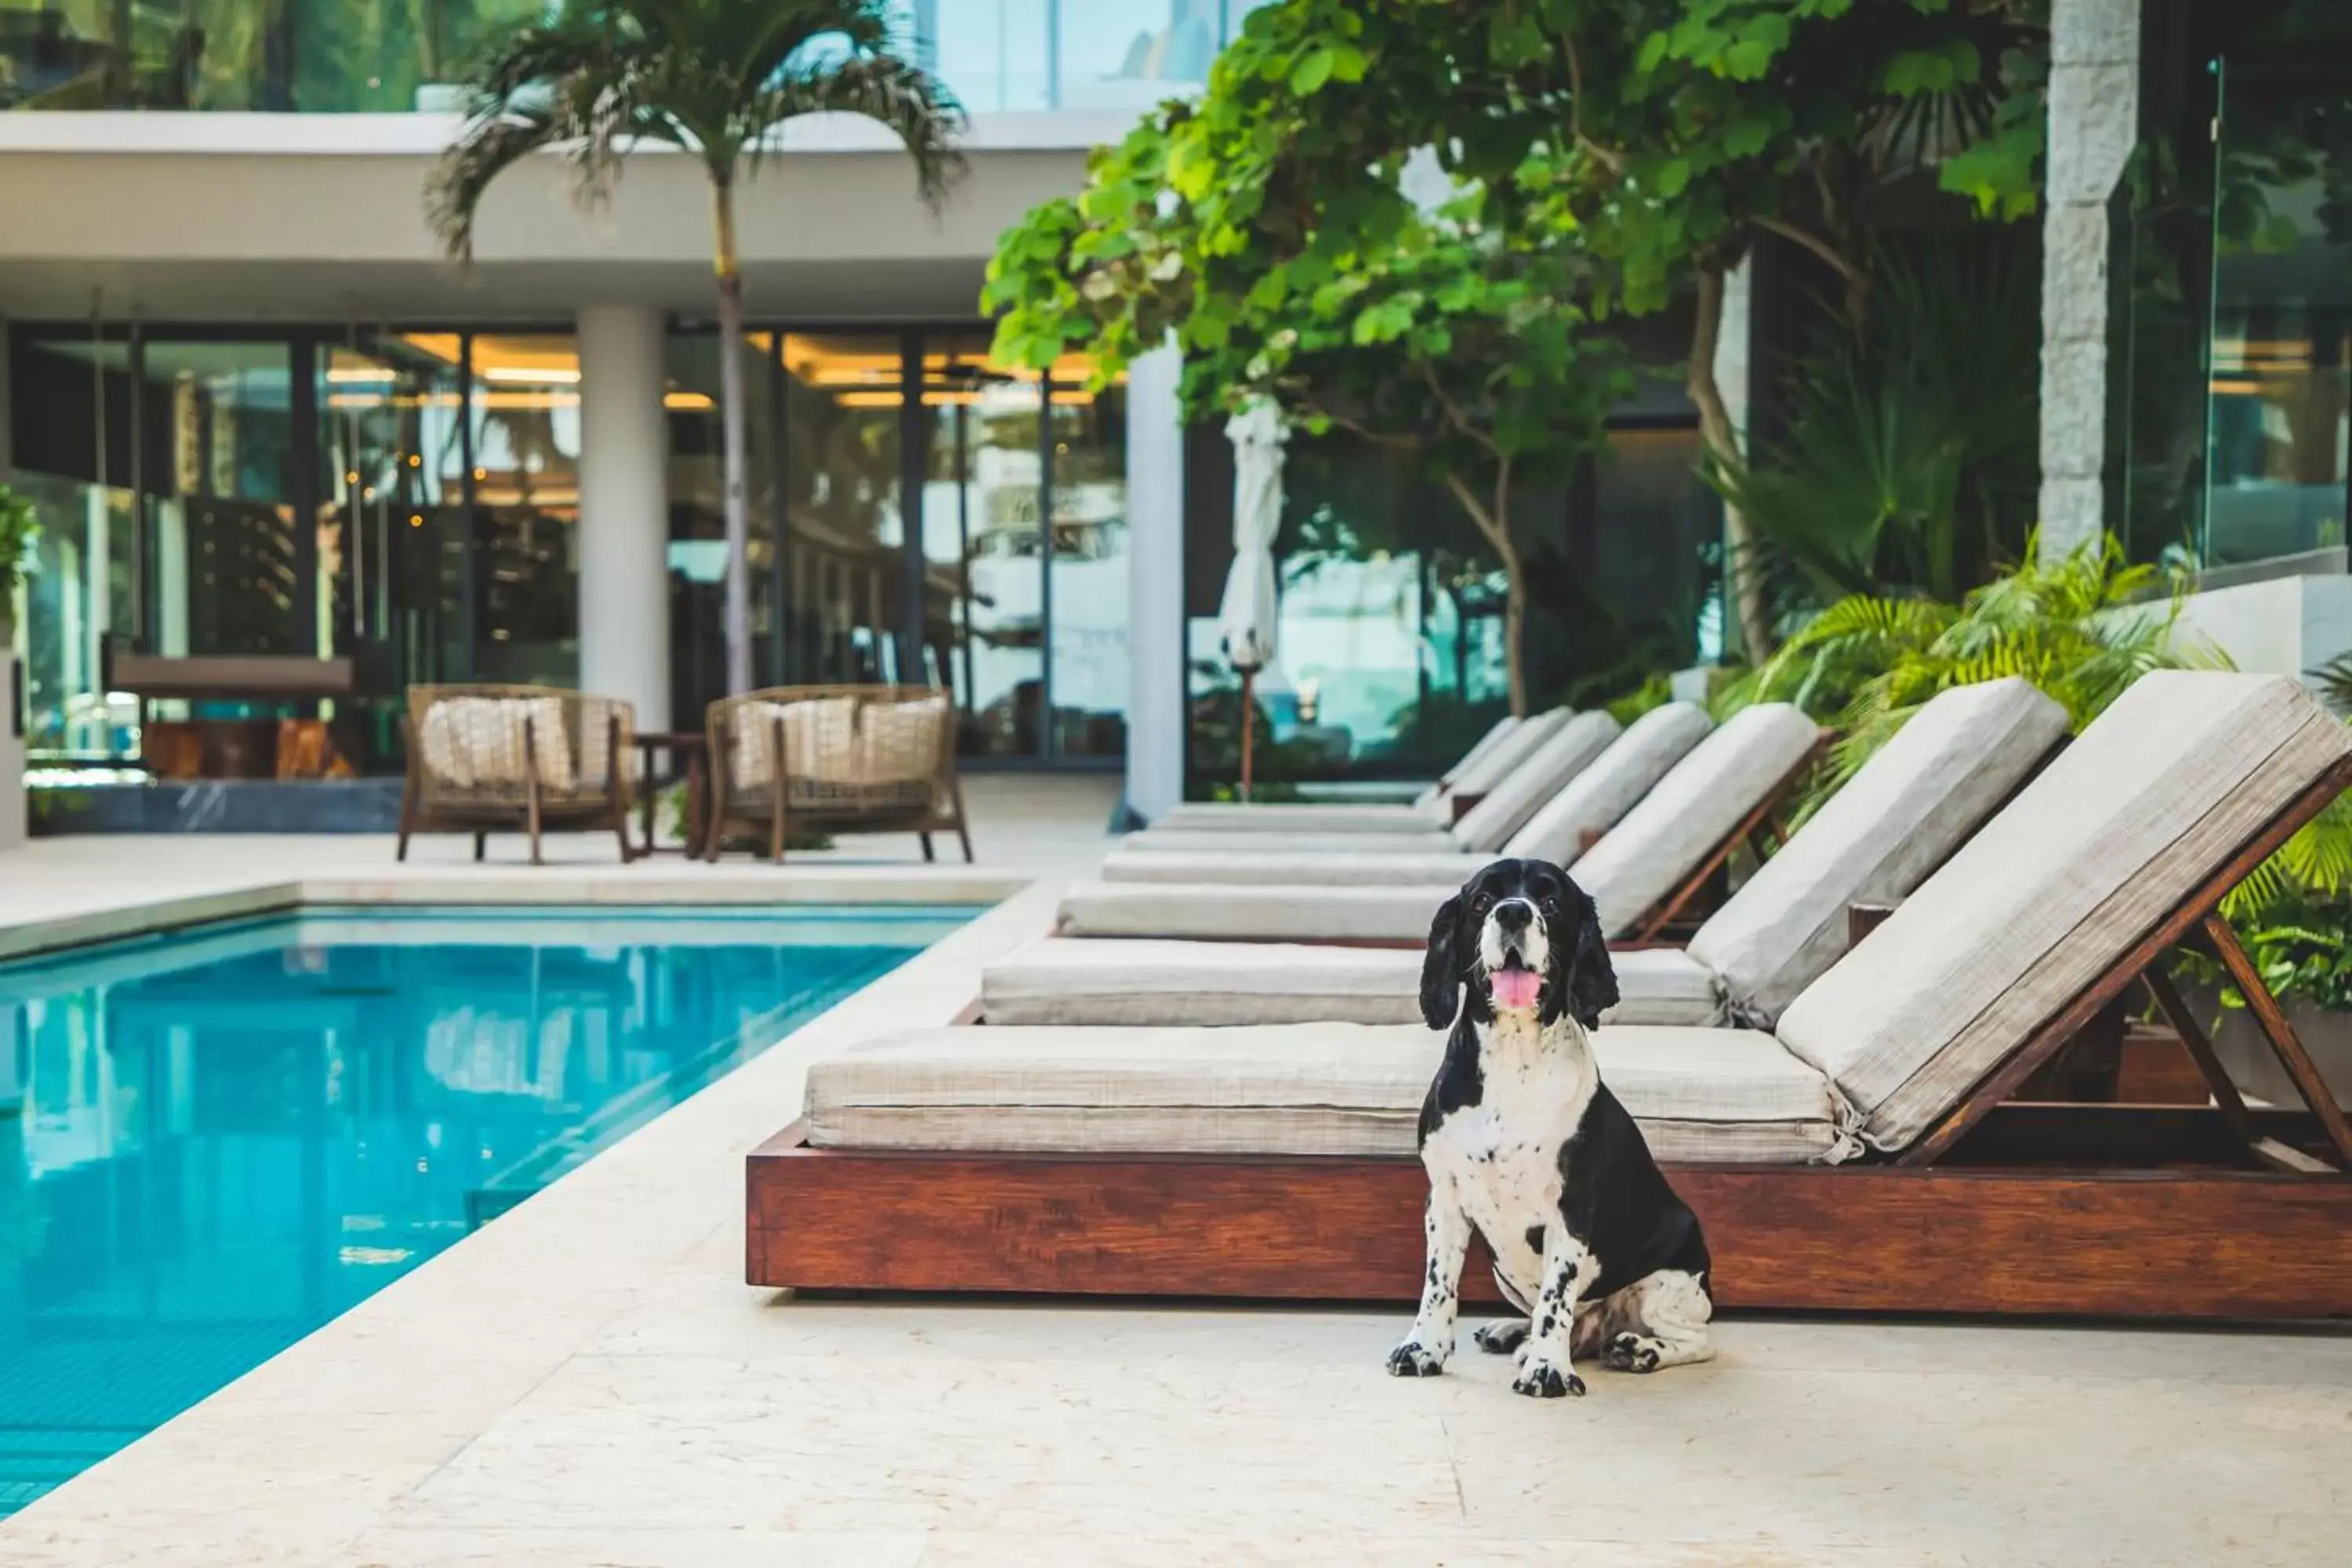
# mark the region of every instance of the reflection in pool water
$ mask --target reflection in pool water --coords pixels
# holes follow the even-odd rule
[[[787,917],[633,912],[316,914],[238,923],[0,967],[0,1515],[26,1502],[258,1363],[953,928],[962,911],[830,911]]]

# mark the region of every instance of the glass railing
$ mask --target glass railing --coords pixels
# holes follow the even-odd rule
[[[544,0],[0,0],[0,108],[43,110],[140,109],[337,112],[444,110],[456,106],[450,83],[485,44],[555,9]],[[902,0],[896,5],[909,53],[940,76],[971,111],[1080,110],[1135,110],[1200,88],[1214,53],[1265,0]]]

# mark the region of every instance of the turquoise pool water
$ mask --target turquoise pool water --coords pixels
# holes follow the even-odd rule
[[[971,910],[830,910],[786,914],[638,910],[621,911],[324,910],[201,928],[0,966],[0,1515],[15,1510],[281,1350],[961,923]]]

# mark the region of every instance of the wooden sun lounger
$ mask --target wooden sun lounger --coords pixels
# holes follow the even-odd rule
[[[1744,1309],[2242,1319],[2352,1316],[2352,1129],[2218,909],[2223,895],[2352,783],[2348,758],[2284,808],[1901,1153],[1843,1165],[1672,1165],[1669,1175],[1707,1227],[1719,1303]],[[915,1152],[810,1148],[797,1122],[748,1157],[746,1269],[750,1284],[810,1289],[1028,1292],[1408,1302],[1420,1288],[1423,1173],[1412,1158]],[[2216,1099],[2206,1108],[2011,1103],[2009,1097],[2099,1013],[2143,983],[2174,1023]],[[2159,964],[2169,949],[2195,940],[2217,952],[2309,1106],[2291,1112],[2246,1107]],[[1495,1300],[1485,1268],[1474,1265],[1464,1283],[1472,1300]]]

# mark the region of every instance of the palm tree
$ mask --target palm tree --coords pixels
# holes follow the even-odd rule
[[[721,374],[727,559],[725,630],[729,692],[751,688],[745,407],[739,353],[746,314],[734,220],[736,183],[776,150],[782,122],[805,114],[839,111],[871,118],[894,131],[913,162],[920,197],[935,210],[963,166],[955,144],[966,121],[951,92],[919,67],[893,54],[886,0],[570,0],[548,25],[520,30],[495,45],[470,71],[470,118],[437,168],[427,190],[428,216],[453,258],[470,259],[475,220],[484,194],[498,175],[537,152],[560,149],[568,154],[581,199],[593,204],[607,196],[625,155],[646,143],[667,144],[700,160],[713,187]]]

